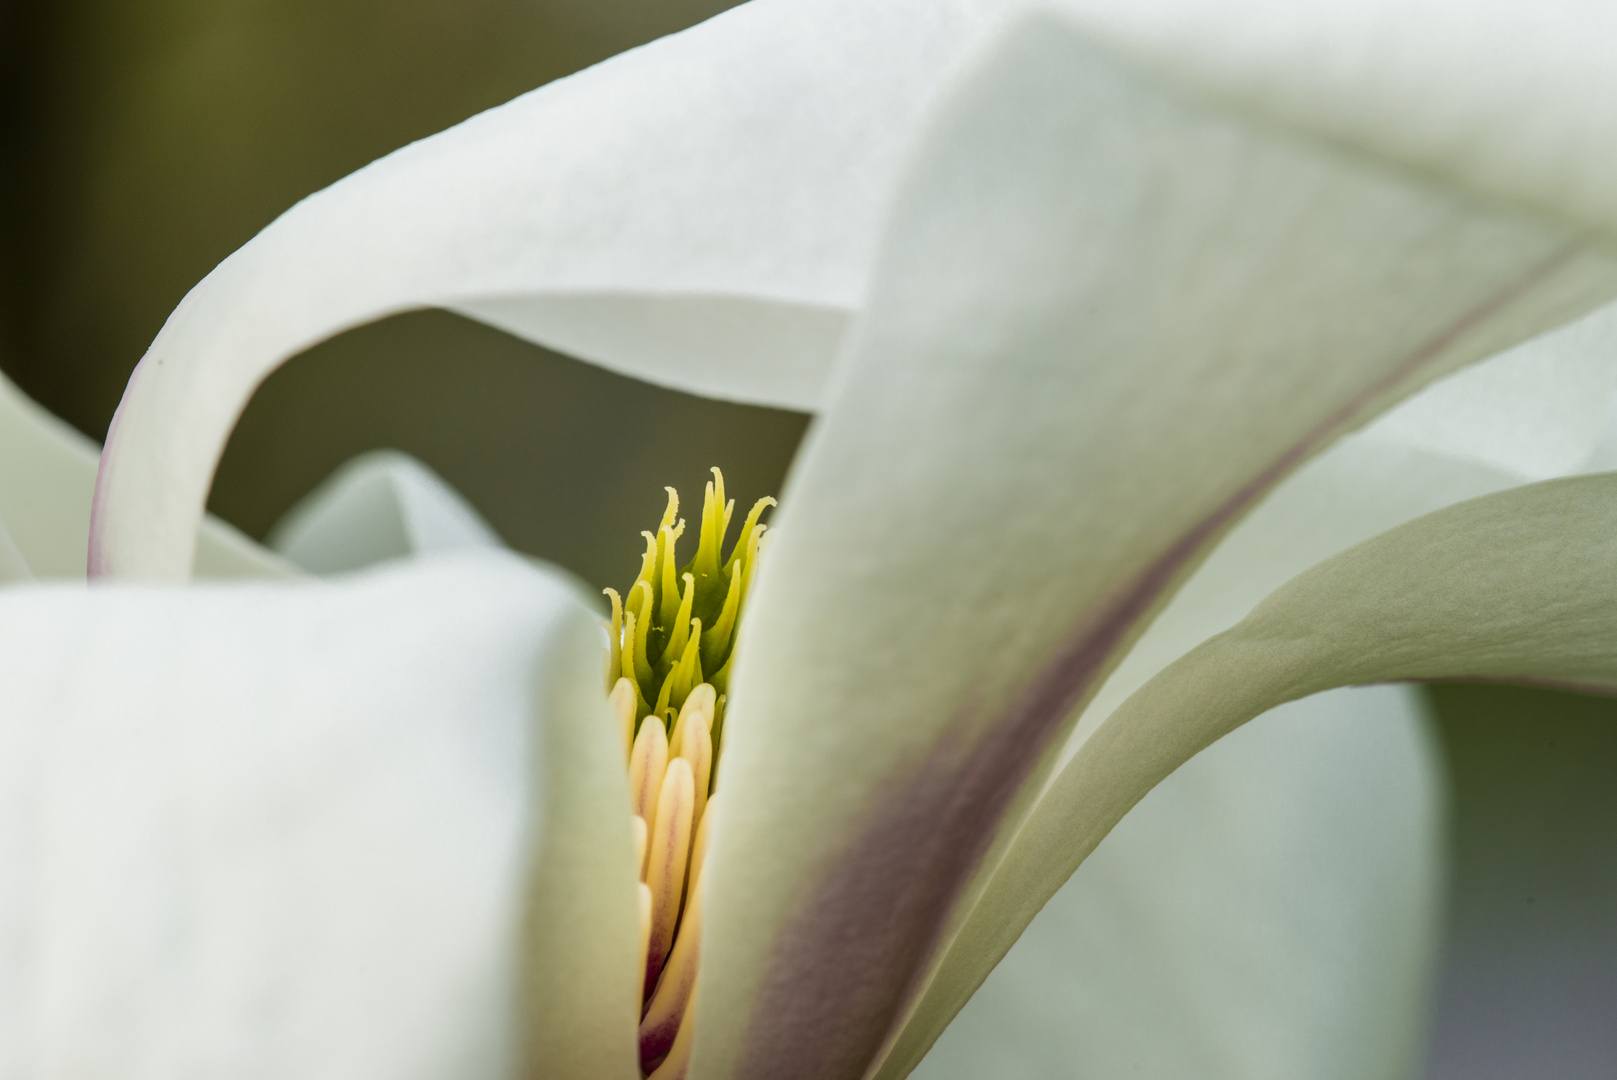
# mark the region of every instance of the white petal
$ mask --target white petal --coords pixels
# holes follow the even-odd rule
[[[1194,95],[1096,50],[1058,21],[1028,21],[1008,33],[942,107],[895,200],[895,220],[842,381],[797,463],[743,636],[722,782],[732,803],[749,807],[715,834],[695,1064],[698,1077],[836,1075],[863,1070],[883,1048],[1005,816],[1026,806],[1069,722],[1121,649],[1215,540],[1269,488],[1341,430],[1421,383],[1593,308],[1617,288],[1612,262],[1549,218],[1533,218]]]
[[[1098,729],[1053,783],[989,884],[981,904],[997,916],[977,923],[972,948],[988,956],[1001,954],[1049,895],[1137,800],[1196,752],[1255,716],[1279,704],[1334,686],[1386,680],[1479,678],[1617,689],[1617,576],[1617,477],[1606,475],[1543,482],[1471,500],[1408,523],[1317,565],[1274,593],[1237,626],[1200,645],[1151,680]]]
[[[199,586],[187,590],[19,586],[0,595],[0,659],[8,703],[0,725],[0,1066],[6,1076],[265,1076],[347,1080],[509,1076],[525,1055],[543,1052],[558,1076],[632,1077],[635,1016],[633,870],[622,767],[599,688],[597,628],[569,587],[510,558],[483,556],[323,584]]]
[[[1408,1075],[1419,1061],[1445,864],[1441,782],[1417,690],[1379,687],[1329,692],[1282,707],[1217,744],[1154,789],[1113,831],[1042,911],[913,1074],[920,1080],[1148,1076],[1158,1080],[1357,1080]]]
[[[99,452],[93,442],[27,398],[0,374],[0,514],[20,556],[35,575],[44,578],[77,578],[84,577],[91,503]],[[294,569],[220,520],[209,515],[201,520],[197,538],[195,572],[204,577],[290,575]]]
[[[396,451],[373,451],[348,461],[297,504],[270,530],[269,547],[310,573],[325,574],[354,570],[387,560],[420,555],[505,546],[470,504],[435,473],[414,458]]]
[[[107,570],[173,578],[185,574],[191,522],[203,504],[213,465],[242,406],[264,376],[291,355],[343,329],[416,306],[452,307],[631,374],[717,396],[805,408],[819,404],[846,313],[863,297],[880,214],[919,112],[1000,4],[917,0],[873,5],[860,0],[773,0],[752,4],[525,96],[385,158],[294,207],[198,285],[171,317],[136,371],[111,433],[95,549]]]

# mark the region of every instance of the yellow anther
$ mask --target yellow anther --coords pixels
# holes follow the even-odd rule
[[[676,522],[679,505],[679,498],[677,490],[671,486],[664,486],[668,496],[664,514],[658,528],[670,527]]]
[[[640,1058],[643,1069],[653,1069],[670,1052],[681,1026],[695,984],[700,945],[702,895],[693,887],[690,903],[680,923],[678,936],[639,1026]]]
[[[759,519],[766,508],[776,506],[776,499],[765,497],[760,499],[754,504],[745,520],[734,549],[725,565],[726,570],[740,558],[744,556],[750,561],[755,553],[755,549],[749,548],[749,544],[759,527]]]
[[[657,545],[655,534],[643,530],[641,534],[646,539],[646,549],[642,556],[641,569],[635,581],[636,585],[642,581],[652,584],[655,580]],[[631,592],[635,586],[631,585]]]
[[[646,881],[653,895],[652,927],[647,956],[646,990],[652,987],[671,946],[681,904],[690,843],[694,797],[694,780],[690,763],[682,758],[675,758],[668,766],[658,798],[655,820],[652,824]]]
[[[644,818],[637,814],[631,818],[637,874],[641,881],[644,881],[646,871],[645,866],[645,861],[648,842],[648,826]]]
[[[680,520],[673,528],[664,525],[658,532],[658,570],[661,601],[657,615],[660,623],[671,628],[677,615],[679,604],[675,551],[677,541],[684,530],[684,521]]]
[[[725,723],[726,693],[739,627],[764,544],[763,513],[775,500],[755,502],[726,558],[724,550],[735,508],[718,469],[705,489],[695,555],[681,567],[676,548],[685,528],[674,489],[655,533],[647,533],[638,577],[622,597],[607,589],[612,606],[607,664],[609,703],[627,749],[634,847],[639,884],[644,1011],[641,1032],[641,1065],[660,1080],[682,1080],[689,1064],[694,995],[698,980],[702,875],[719,797],[714,788]]]
[[[661,788],[664,782],[668,759],[668,749],[662,721],[654,715],[643,719],[630,756],[629,777],[632,811],[654,826]]]
[[[621,676],[616,682],[608,698],[608,703],[618,721],[623,741],[626,758],[631,754],[634,734],[634,724],[636,716],[636,690],[633,680]]]
[[[681,576],[685,587],[674,622],[670,626],[670,636],[663,656],[682,656],[691,633],[691,614],[695,596],[695,579],[692,574],[686,573]]]
[[[648,582],[638,582],[631,594],[631,602],[634,606],[632,628],[626,617],[626,633],[632,639],[631,656],[636,680],[643,692],[655,675],[648,654],[649,633],[652,622],[652,590]]]
[[[611,604],[611,617],[605,625],[609,636],[609,645],[606,672],[606,686],[610,692],[622,674],[621,661],[621,643],[623,639],[623,612],[620,598],[615,590],[608,588],[602,591],[609,597]]]
[[[741,593],[741,565],[733,565],[729,571],[729,579],[722,610],[712,626],[701,638],[702,662],[705,669],[716,670],[727,661],[732,642],[735,622],[740,609]]]

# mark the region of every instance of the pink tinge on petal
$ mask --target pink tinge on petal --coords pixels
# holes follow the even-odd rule
[[[886,783],[846,847],[780,932],[764,978],[736,1077],[765,1080],[858,1080],[878,1057],[924,975],[952,910],[974,875],[1011,804],[1071,714],[1102,674],[1110,656],[1182,572],[1219,534],[1282,478],[1329,441],[1370,403],[1404,383],[1456,339],[1564,265],[1580,248],[1570,243],[1447,327],[1330,416],[1180,538],[1130,585],[1081,622],[1015,701],[974,740],[966,734],[970,718],[962,716],[924,758]]]
[[[104,535],[106,523],[106,503],[115,468],[114,458],[118,442],[120,419],[123,414],[123,406],[121,402],[109,425],[93,490],[88,538],[88,548],[86,572],[90,580],[105,576],[110,572],[105,557]],[[139,377],[139,364],[130,381]]]

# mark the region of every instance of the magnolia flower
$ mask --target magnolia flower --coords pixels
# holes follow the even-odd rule
[[[698,994],[670,1075],[813,1077],[905,1076],[960,1014],[975,1055],[1054,1066],[1089,1049],[1070,1032],[1038,1051],[967,1000],[1129,808],[1190,758],[1255,716],[1337,686],[1458,676],[1612,686],[1611,532],[1617,492],[1603,476],[1550,479],[1598,461],[1617,271],[1604,242],[1617,217],[1602,180],[1617,151],[1597,14],[1436,3],[1311,10],[1288,5],[756,2],[404,149],[299,205],[207,277],[175,312],[132,379],[102,457],[88,546],[93,575],[174,582],[189,573],[210,474],[239,407],[275,364],[338,330],[416,306],[444,306],[618,369],[699,392],[814,409],[817,419],[785,490],[736,649],[717,790],[725,802],[704,861]],[[605,705],[590,609],[554,575],[508,559],[475,556],[330,585],[17,591],[4,608],[17,713],[7,790],[23,793],[4,864],[64,897],[6,940],[36,942],[18,1006],[40,1071],[269,1071],[305,1074],[634,1076],[640,934],[621,732]],[[1215,938],[1143,894],[1122,939],[1157,953],[1181,998],[1098,1011],[1175,1031],[1164,1074],[1388,1074],[1414,1054],[1433,887],[1432,788],[1407,693],[1388,689],[1313,698],[1314,739],[1236,741],[1177,792],[1109,883],[1149,883],[1157,825],[1204,809],[1251,833],[1279,926],[1231,989]],[[1337,847],[1302,877],[1270,818],[1290,814]],[[1295,788],[1270,803],[1248,790],[1264,757]],[[1063,927],[1033,930],[1062,957]]]

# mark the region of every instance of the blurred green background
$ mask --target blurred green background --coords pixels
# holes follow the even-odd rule
[[[0,13],[0,364],[30,395],[100,440],[130,371],[168,313],[196,280],[293,202],[386,152],[526,90],[729,7],[721,0],[102,0],[12,1]],[[708,464],[722,465],[740,502],[775,491],[807,424],[806,416],[705,401],[617,377],[442,312],[395,317],[321,345],[272,376],[250,406],[222,462],[211,507],[255,537],[342,461],[367,448],[391,446],[419,456],[468,496],[513,545],[563,564],[595,584],[624,584],[637,569],[638,533],[660,515],[664,482],[697,495]],[[1607,700],[1512,687],[1453,685],[1430,690],[1452,779],[1454,868],[1448,946],[1428,1072],[1448,1080],[1556,1075],[1564,1080],[1617,1076],[1617,792],[1617,707]]]

